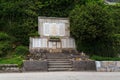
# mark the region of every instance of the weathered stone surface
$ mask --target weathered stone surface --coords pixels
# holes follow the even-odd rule
[[[107,69],[105,68],[97,68],[97,71],[100,72],[107,72]]]
[[[120,72],[120,67],[116,66],[115,71],[116,72]]]
[[[95,61],[73,61],[73,70],[76,71],[96,71]]]
[[[101,66],[103,67],[107,67],[109,63],[108,61],[101,61]]]
[[[20,69],[17,64],[0,64],[0,72],[20,72]]]
[[[120,67],[120,61],[116,61],[117,63],[117,65],[115,66]]]
[[[115,67],[108,67],[107,70],[107,72],[114,72],[115,71]]]
[[[47,61],[40,60],[36,60],[30,61],[31,60],[26,60],[25,62],[24,60],[23,67],[23,71],[47,71],[48,67],[47,65]]]
[[[120,72],[120,61],[96,61],[96,67],[97,71],[104,72]],[[98,65],[98,63],[99,63],[99,64]],[[99,66],[100,65],[102,66]]]

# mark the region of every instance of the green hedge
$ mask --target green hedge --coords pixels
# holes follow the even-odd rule
[[[90,58],[97,61],[120,61],[120,58],[118,57],[103,57],[94,55]]]

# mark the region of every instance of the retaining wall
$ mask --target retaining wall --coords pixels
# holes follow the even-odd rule
[[[72,64],[73,68],[73,71],[90,71],[105,72],[120,72],[120,61],[73,61],[73,66]],[[25,71],[48,71],[48,62],[43,60],[32,60],[34,61],[30,60],[25,60],[23,63],[23,67],[22,71],[24,72]],[[18,66],[17,64],[0,64],[0,72],[20,72],[21,70]]]
[[[94,62],[96,63],[96,68],[98,72],[120,72],[120,61],[98,61]]]

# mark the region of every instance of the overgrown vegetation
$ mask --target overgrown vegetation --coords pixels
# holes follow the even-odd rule
[[[116,29],[120,29],[119,20],[118,18],[120,16],[120,12],[119,11],[115,13],[110,11],[111,7],[112,6],[104,5],[102,1],[98,2],[94,2],[90,1],[92,2],[87,3],[84,5],[79,5],[75,6],[75,8],[71,11],[70,15],[71,25],[71,31],[72,35],[75,39],[77,44],[77,49],[86,53],[91,56],[94,55],[96,55],[104,57],[117,57],[120,53],[120,47],[119,43],[120,39],[119,40],[119,35],[115,35],[118,34],[119,34],[119,30]],[[112,10],[115,9],[113,6],[112,9]],[[120,11],[120,7],[116,8],[119,9]],[[115,15],[116,13],[117,15]],[[117,17],[115,16],[119,16]]]
[[[26,55],[23,55],[28,53],[29,39],[30,36],[41,36],[36,33],[38,29],[38,19],[37,21],[38,16],[59,17],[69,17],[71,22],[71,31],[72,37],[74,37],[76,41],[77,49],[86,53],[90,55],[91,56],[95,55],[107,57],[115,57],[119,55],[120,53],[120,40],[119,36],[120,32],[120,8],[119,4],[115,5],[110,5],[104,4],[103,0],[8,0],[1,0],[0,3],[0,54],[1,60],[0,58],[0,63],[5,62],[2,60],[6,59],[5,64],[10,62],[7,59],[11,60],[12,63],[13,61],[14,57],[17,63],[17,60],[19,64],[19,59],[15,56],[12,58],[15,53],[21,54],[18,56],[24,56]],[[24,59],[24,57],[20,58],[20,59]]]

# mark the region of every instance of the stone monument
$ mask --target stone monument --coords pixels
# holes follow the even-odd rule
[[[76,51],[76,48],[74,39],[70,37],[70,29],[69,31],[70,25],[69,20],[68,18],[64,18],[48,17],[38,17],[38,32],[40,36],[41,37],[30,37],[30,48],[29,48],[31,53],[40,52],[38,51],[42,52],[40,51],[46,51],[50,53],[60,53],[64,51],[68,51],[68,52],[72,51]]]
[[[23,64],[24,67],[23,68],[24,71],[69,71],[76,70],[74,71],[81,70],[94,70],[92,67],[94,66],[94,62],[87,62],[88,64],[87,63],[86,65],[86,61],[80,62],[82,60],[88,60],[85,55],[81,54],[78,53],[76,49],[75,41],[74,39],[70,37],[70,23],[68,18],[64,18],[48,17],[38,17],[38,32],[40,36],[38,37],[30,37],[30,43],[29,47],[30,53],[27,57]],[[92,64],[92,66],[90,68],[89,66]],[[80,65],[83,64],[83,66]]]

